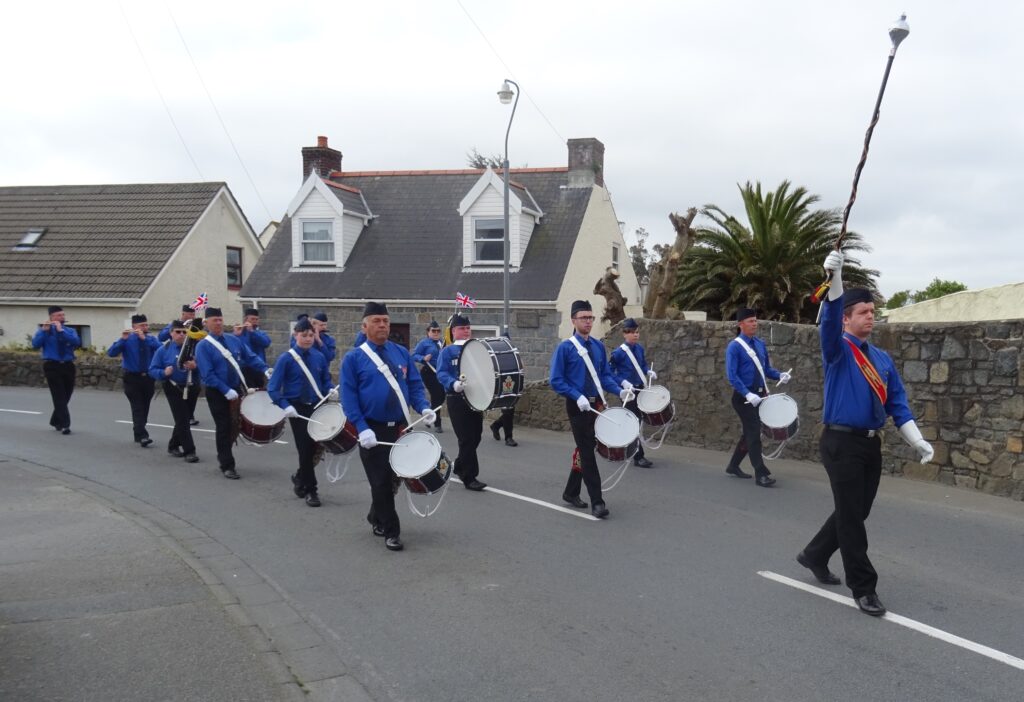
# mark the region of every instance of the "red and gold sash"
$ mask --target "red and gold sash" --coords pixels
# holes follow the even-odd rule
[[[844,339],[850,347],[856,363],[864,376],[869,385],[884,406],[887,399],[887,388],[880,375],[871,362],[858,346],[844,336]]]

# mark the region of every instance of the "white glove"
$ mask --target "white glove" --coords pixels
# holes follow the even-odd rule
[[[377,446],[377,439],[373,429],[367,429],[360,432],[358,436],[358,441],[361,447],[365,449],[371,449]]]
[[[577,405],[581,412],[585,412],[593,410],[588,399],[584,396],[581,395],[577,400]]]
[[[338,389],[336,385],[336,387],[331,388],[328,392],[326,396],[326,400],[330,402],[334,402],[338,401],[339,395]]]
[[[249,387],[247,388],[246,389],[246,395],[251,395],[258,391],[257,390],[256,388]]]
[[[284,408],[284,416],[287,418],[298,418],[299,414],[294,407],[289,405],[287,408]]]
[[[755,407],[759,405],[763,399],[763,398],[756,394],[751,392],[749,392],[744,396],[748,403]]]
[[[649,370],[648,370],[647,374],[650,379],[652,380],[656,380],[658,376],[657,375],[653,370],[653,369]]]
[[[622,389],[619,394],[620,399],[624,404],[630,401],[635,397],[634,393],[632,389]]]
[[[272,377],[273,372],[273,368],[268,367],[265,371],[265,374],[264,372],[266,378],[269,379]]]
[[[823,266],[830,276],[831,286],[828,291],[828,298],[831,302],[837,299],[843,294],[843,287],[841,274],[844,261],[844,254],[840,251],[832,251],[828,256],[823,264]]]
[[[934,456],[934,450],[930,443],[925,440],[915,422],[911,420],[902,425],[899,430],[905,441],[921,455],[921,463],[924,464],[930,462]]]
[[[622,390],[628,390],[632,391],[635,387],[628,381],[622,381],[621,386]]]
[[[230,401],[236,400],[239,396],[237,392],[233,389],[229,389],[227,393],[224,394],[225,398]]]
[[[792,378],[791,374],[787,372],[780,372],[780,376],[778,384],[780,385],[788,383]]]
[[[465,385],[461,380],[457,380],[453,382],[452,388],[454,392],[459,393],[463,392]]]
[[[420,413],[424,418],[425,422],[428,424],[432,424],[436,421],[437,417],[436,413],[433,409],[428,407],[421,411]]]

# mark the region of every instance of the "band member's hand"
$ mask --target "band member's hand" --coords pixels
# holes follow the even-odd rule
[[[138,337],[140,340],[144,340],[146,335],[144,331],[140,328],[135,328],[134,332]]]
[[[789,383],[792,378],[791,374],[787,372],[780,372],[779,385]]]
[[[265,371],[264,373],[265,377],[269,380],[272,376],[273,372],[273,368],[268,367]]]
[[[437,416],[436,412],[431,408],[427,407],[421,411],[421,414],[424,418],[427,424],[432,424],[436,422]]]
[[[233,328],[233,334],[237,336],[241,335],[243,331],[243,326],[241,325],[235,325]]]
[[[251,395],[257,392],[257,389],[252,387],[247,387],[246,389],[246,393],[247,395]]]
[[[592,407],[589,401],[585,396],[581,395],[576,402],[579,409],[583,412],[591,411]]]
[[[190,360],[183,363],[183,368],[187,370],[195,370],[197,366],[194,360]]]
[[[126,329],[122,331],[121,335],[121,339],[123,340],[127,340],[130,336],[132,334],[132,330]]]
[[[423,361],[425,362],[429,362],[432,358],[432,354],[428,354],[423,357]]]
[[[632,400],[634,396],[634,392],[632,387],[622,389],[619,394],[620,399],[624,404]]]
[[[628,381],[622,381],[621,386],[622,389],[625,390],[633,391],[634,387],[632,383]]]
[[[368,450],[377,446],[377,439],[373,429],[367,429],[360,432],[358,436],[358,441],[361,447]]]
[[[51,323],[48,321],[44,322],[40,326],[42,330],[47,332],[49,331],[51,327]]]
[[[453,382],[452,388],[454,392],[459,393],[463,392],[465,385],[461,380],[457,380]]]
[[[647,373],[648,377],[652,380],[656,380],[658,376],[657,375],[653,369],[649,369]]]
[[[842,272],[842,268],[844,261],[844,256],[841,251],[832,251],[826,259],[823,265],[827,272],[829,272],[831,286],[828,291],[828,300],[833,301],[838,299],[843,295]]]
[[[169,366],[164,367],[164,374],[167,378],[168,377],[172,375],[174,371],[174,366]]]
[[[239,396],[236,390],[230,389],[224,395],[227,400],[232,401],[236,400]]]
[[[287,408],[284,408],[284,416],[287,418],[295,418],[299,417],[299,413],[297,411],[294,406],[289,405]]]
[[[327,394],[325,399],[329,402],[337,402],[339,397],[338,387],[337,386],[330,389]]]
[[[927,463],[931,461],[934,456],[934,450],[930,443],[924,439],[915,421],[912,420],[907,422],[898,429],[904,439],[910,446],[916,450],[921,458],[921,463]]]
[[[749,392],[744,396],[748,403],[755,407],[759,405],[763,399],[763,398],[756,394],[751,392]]]
[[[63,323],[59,321],[58,321],[53,322],[53,323],[55,330],[59,333],[63,331]]]

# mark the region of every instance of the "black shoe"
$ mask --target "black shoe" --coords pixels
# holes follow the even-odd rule
[[[184,461],[190,463],[196,463],[200,461],[195,453],[189,453],[184,456]]]
[[[803,551],[796,555],[796,561],[801,565],[810,570],[818,581],[824,584],[833,585],[837,585],[841,584],[840,578],[830,571],[827,566],[819,566],[812,564]]]
[[[777,480],[768,475],[765,475],[757,477],[756,482],[757,485],[763,487],[770,487],[776,484]]]
[[[291,481],[293,485],[293,490],[295,495],[299,498],[303,498],[307,496],[307,490],[305,486],[300,484],[298,480],[297,474],[291,474]]]
[[[513,438],[509,437],[505,439],[505,445],[507,446],[514,447],[518,446],[518,444]]]
[[[437,434],[443,433],[443,428],[439,425],[435,427],[436,431]]]
[[[592,508],[592,513],[594,517],[601,518],[605,518],[609,516],[609,511],[604,503],[595,503]]]
[[[491,429],[493,437],[497,441],[501,441],[500,430],[500,426],[491,425]]]
[[[486,484],[474,478],[468,482],[464,483],[465,488],[469,490],[476,491],[482,491],[486,486]]]
[[[320,507],[322,503],[321,502],[316,492],[309,492],[305,497],[305,502],[307,506],[312,507]]]
[[[234,480],[238,480],[240,477],[234,468],[221,469],[224,478]]]
[[[634,458],[634,465],[644,468],[649,468],[653,466],[653,463],[644,457]]]
[[[875,593],[866,595],[855,598],[857,604],[861,611],[871,616],[879,617],[886,614],[886,609]]]
[[[168,449],[168,454],[173,457],[178,458],[182,458],[185,456],[185,452],[180,448],[174,448],[172,449]]]
[[[727,467],[725,470],[726,473],[735,477],[744,479],[748,479],[752,477],[750,474],[745,473],[742,469],[738,467]]]
[[[147,437],[140,440],[139,441],[140,446],[144,448],[150,446],[153,442],[154,441],[150,438]]]
[[[193,417],[189,419],[189,422],[190,426],[195,426],[199,424],[199,420],[198,420]]]
[[[393,551],[401,551],[404,547],[402,542],[398,536],[393,537],[387,537],[385,541],[385,545],[388,550]]]
[[[384,537],[385,533],[383,529],[378,525],[372,525],[372,531],[373,535],[379,537]]]
[[[69,427],[64,427],[64,428],[60,430],[62,435],[69,435],[72,433]]]
[[[577,508],[584,509],[588,507],[588,503],[584,501],[577,495],[573,496],[563,493],[562,498],[565,502],[572,506]]]

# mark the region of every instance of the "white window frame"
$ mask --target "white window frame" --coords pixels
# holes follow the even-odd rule
[[[498,337],[500,336],[499,327],[494,325],[471,325],[471,338],[480,339]]]
[[[477,265],[504,265],[504,219],[481,217],[472,219],[472,232],[473,262]],[[501,247],[501,253],[497,259],[483,259],[478,256],[478,244],[485,243],[493,243],[495,242],[499,243]],[[489,238],[478,238],[479,225],[484,222],[500,224],[497,230],[503,235],[499,239]],[[492,226],[487,228],[487,231],[496,231]]]
[[[618,244],[612,244],[612,259],[611,266],[617,271],[619,270],[620,262],[620,248]]]
[[[334,234],[334,222],[331,220],[312,219],[314,220],[301,220],[300,240],[299,244],[301,259],[301,265],[306,266],[335,266],[336,246]],[[306,243],[313,244],[319,244],[330,243],[330,259],[307,260],[306,256]],[[328,239],[312,239],[307,241],[306,236],[306,225],[322,225],[326,226],[328,233]]]

